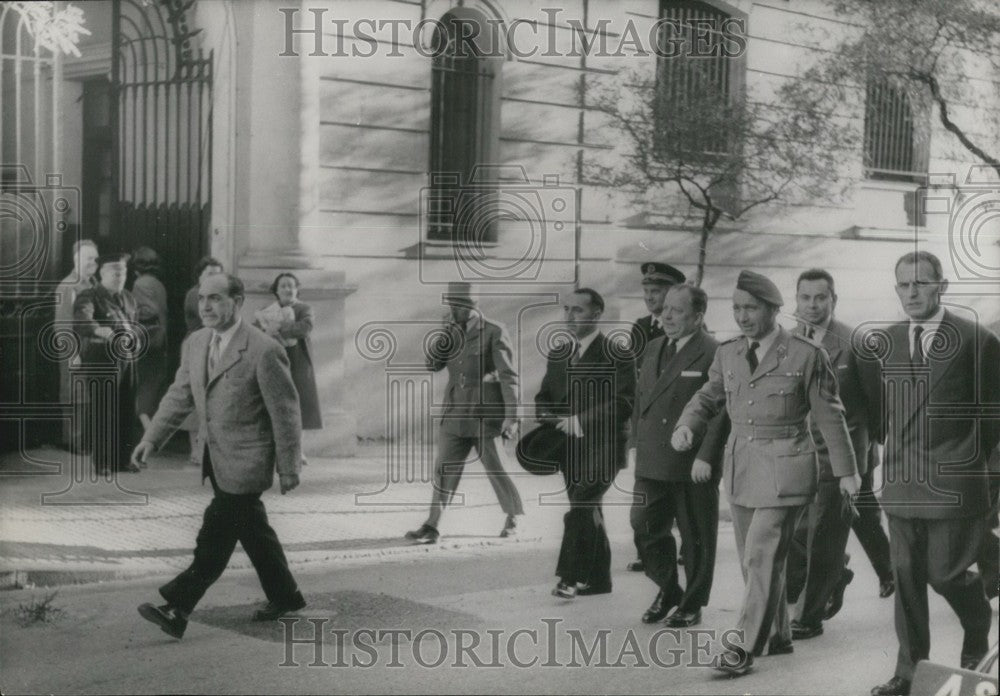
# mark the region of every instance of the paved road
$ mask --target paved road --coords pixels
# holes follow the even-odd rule
[[[564,506],[555,498],[545,498],[552,481],[535,477],[518,480],[528,504],[528,523],[520,539],[509,541],[496,538],[502,518],[485,479],[473,475],[464,480],[465,504],[445,517],[445,543],[435,548],[405,546],[398,533],[421,522],[427,489],[419,482],[393,490],[398,505],[359,506],[354,494],[373,490],[372,482],[385,478],[384,464],[363,459],[311,463],[308,485],[288,496],[269,493],[266,501],[310,605],[294,624],[253,624],[246,619],[262,599],[255,575],[238,561],[207,594],[182,641],[174,641],[138,617],[135,606],[155,599],[158,584],[186,562],[207,492],[194,485],[198,473],[177,463],[135,476],[149,500],[140,506],[40,506],[40,490],[52,491],[52,482],[24,476],[8,477],[0,493],[2,562],[36,568],[46,550],[53,569],[102,561],[132,571],[138,578],[60,588],[53,603],[61,612],[51,622],[20,626],[21,608],[36,603],[50,591],[39,588],[0,592],[0,690],[4,693],[514,693],[863,694],[891,674],[896,644],[892,626],[892,600],[878,600],[876,578],[852,539],[857,577],[847,591],[847,604],[820,638],[796,644],[795,655],[760,659],[756,673],[740,680],[718,679],[711,670],[695,666],[707,659],[711,634],[731,627],[743,590],[730,526],[721,526],[716,588],[699,631],[674,631],[643,625],[637,620],[655,592],[647,578],[621,570],[633,554],[625,506],[608,509],[615,568],[613,594],[565,602],[549,595]],[[941,598],[932,595],[933,661],[956,664],[962,629]],[[70,545],[58,536],[76,529]],[[319,630],[321,646],[309,640]],[[289,636],[305,642],[290,646]]]

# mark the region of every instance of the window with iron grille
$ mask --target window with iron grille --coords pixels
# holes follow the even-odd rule
[[[887,78],[872,78],[867,83],[864,128],[864,164],[865,176],[870,179],[889,180],[922,183],[926,178],[928,163],[927,132],[925,110],[914,104],[910,97],[904,89]]]
[[[703,122],[717,124],[719,115],[728,112],[743,89],[745,64],[741,55],[733,55],[735,31],[741,26],[737,21],[745,17],[732,8],[695,0],[660,0],[659,52],[656,70],[656,97],[654,115],[657,127],[655,147],[674,156],[687,154],[694,158],[711,160],[713,156],[729,154],[738,144],[725,129],[716,127],[692,128],[693,123]]]
[[[497,26],[476,9],[459,7],[445,14],[435,30],[431,88],[430,171],[427,230],[429,240],[474,244],[496,242],[497,225],[494,171],[498,160],[500,121],[501,70],[503,62]]]

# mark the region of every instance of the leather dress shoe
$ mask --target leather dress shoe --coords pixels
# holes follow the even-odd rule
[[[187,627],[187,615],[169,604],[157,606],[147,602],[138,607],[138,611],[143,618],[157,625],[167,634],[177,639],[181,639]]]
[[[629,563],[628,563],[626,567],[628,571],[633,572],[644,572],[644,562],[640,559],[638,559]]]
[[[748,674],[753,668],[753,656],[741,650],[725,650],[717,659],[713,668],[725,673],[732,677],[739,677]]]
[[[871,696],[908,696],[910,692],[911,682],[904,678],[898,676],[894,676],[887,682],[871,689]]]
[[[404,536],[407,540],[411,540],[417,544],[432,544],[437,542],[440,536],[438,530],[431,526],[425,523],[419,529],[406,532]]]
[[[658,593],[649,607],[641,617],[641,621],[646,624],[656,623],[666,618],[672,608],[677,605],[677,601],[674,601],[668,598],[665,591],[661,589]]]
[[[509,538],[517,535],[517,522],[515,516],[511,515],[508,515],[505,522],[504,526],[499,535],[502,538]]]
[[[776,640],[773,639],[769,641],[767,655],[770,656],[774,656],[790,654],[794,653],[794,646],[792,641]]]
[[[575,584],[571,584],[560,580],[552,591],[552,595],[565,599],[574,599],[577,594],[577,588]]]
[[[854,577],[854,572],[848,568],[844,568],[840,579],[837,584],[831,597],[827,604],[823,619],[828,620],[832,618],[839,612],[843,605],[845,589],[852,581]]]
[[[700,624],[702,619],[700,608],[692,611],[676,611],[666,619],[665,624],[667,627],[678,628],[684,628],[694,626]]]
[[[821,623],[816,625],[808,625],[792,620],[791,625],[792,635],[794,640],[803,640],[819,636],[823,634],[823,627]]]
[[[610,583],[606,584],[592,584],[586,583],[577,585],[577,596],[586,596],[607,594],[612,592],[612,586]]]
[[[289,604],[280,604],[269,601],[264,608],[257,610],[253,616],[253,620],[260,622],[276,620],[287,614],[303,609],[307,605],[304,599],[299,593]]]
[[[880,581],[879,588],[879,598],[887,598],[893,595],[895,591],[895,583],[893,577],[888,578]]]

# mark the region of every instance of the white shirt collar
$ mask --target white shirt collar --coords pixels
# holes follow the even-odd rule
[[[681,338],[677,339],[675,344],[676,352],[679,352],[686,344],[697,333],[697,329],[696,331],[686,335]],[[668,335],[667,339],[668,343],[671,340]]]
[[[650,317],[651,321],[650,327],[654,328],[658,326],[662,331],[663,327],[659,315],[650,313]]]
[[[758,361],[762,361],[767,354],[779,335],[780,329],[780,325],[776,324],[773,330],[766,335],[758,339],[752,339],[746,337],[748,348],[755,340],[759,345],[757,352]]]
[[[578,338],[577,341],[579,345],[578,347],[577,358],[582,356],[600,333],[600,330],[596,330],[591,333],[582,339]]]
[[[218,332],[213,330],[213,340],[215,336],[220,336],[219,351],[219,355],[220,357],[225,354],[226,349],[241,324],[241,317],[237,316],[236,320],[232,326],[231,326],[223,332]]]

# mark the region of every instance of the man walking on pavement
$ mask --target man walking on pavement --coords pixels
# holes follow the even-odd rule
[[[991,613],[981,575],[969,569],[976,561],[987,526],[991,502],[988,483],[988,460],[1000,440],[1000,339],[978,323],[942,306],[941,297],[948,287],[939,258],[925,251],[913,251],[902,256],[895,266],[896,292],[908,319],[887,327],[888,351],[881,361],[886,394],[895,395],[883,404],[886,418],[882,505],[888,516],[892,564],[896,582],[895,625],[899,646],[894,677],[871,690],[872,696],[901,696],[909,693],[916,663],[929,657],[930,639],[927,585],[943,596],[959,618],[965,633],[959,660],[963,669],[974,669],[989,649]]]
[[[641,265],[643,298],[649,314],[636,320],[631,327],[631,344],[634,348],[634,353],[637,384],[644,354],[650,349],[651,342],[664,335],[664,328],[660,317],[668,290],[672,286],[686,281],[685,275],[679,270],[669,264],[657,262],[648,262]],[[644,566],[640,551],[638,559],[629,563],[627,569],[634,572],[643,572]],[[683,510],[676,517],[683,522]],[[683,559],[678,555],[677,562],[682,565]],[[637,553],[639,550],[639,541],[635,539]]]
[[[661,316],[666,336],[655,339],[648,347],[639,373],[633,417],[632,443],[635,448],[635,500],[629,517],[646,574],[660,588],[653,602],[642,616],[643,623],[655,623],[665,618],[672,607],[678,607],[665,624],[677,628],[695,626],[701,622],[701,608],[707,604],[712,585],[718,527],[718,488],[729,421],[724,409],[713,420],[697,451],[677,452],[668,441],[683,407],[706,381],[718,344],[702,327],[708,299],[703,289],[682,283],[669,289]],[[685,511],[688,524],[681,528],[683,542],[690,554],[685,565],[685,590],[679,588],[675,541],[670,528],[679,511]]]
[[[512,440],[517,438],[517,373],[513,365],[513,349],[505,328],[500,324],[484,316],[477,308],[468,282],[450,282],[444,300],[450,307],[440,338],[428,349],[427,368],[434,372],[447,369],[448,377],[435,466],[431,506],[425,522],[420,528],[407,532],[405,538],[419,544],[430,544],[438,542],[440,520],[444,510],[454,497],[470,452],[476,450],[506,518],[499,536],[505,538],[517,534],[517,516],[524,514],[521,498],[512,480],[503,467],[497,439]]]
[[[803,336],[791,334],[775,322],[783,298],[772,281],[761,274],[746,270],[740,272],[733,298],[734,317],[743,335],[720,344],[708,374],[709,378],[683,410],[670,442],[677,451],[689,450],[721,408],[727,408],[731,426],[722,480],[730,503],[737,548],[746,585],[736,629],[741,636],[735,644],[727,641],[715,667],[731,676],[742,676],[752,670],[755,655],[791,653],[792,649],[785,590],[785,563],[797,517],[817,491],[817,459],[806,417],[822,432],[841,491],[853,497],[858,491],[857,468],[832,368],[822,348]]]
[[[631,415],[634,398],[634,367],[629,357],[622,354],[598,328],[605,306],[602,296],[592,288],[580,288],[573,292],[563,307],[570,340],[549,353],[540,389],[535,398],[537,417],[540,422],[553,424],[567,436],[566,461],[562,469],[570,509],[564,517],[564,531],[556,569],[558,581],[551,594],[564,599],[610,593],[612,589],[610,545],[603,516],[602,501],[625,461],[625,427]]]
[[[838,604],[842,604],[844,589],[854,573],[845,568],[846,546],[856,510],[841,492],[822,433],[814,422],[809,422],[819,461],[819,482],[816,497],[803,512],[796,526],[787,562],[788,599],[797,603],[796,616],[790,624],[795,640],[812,638],[821,635],[828,602],[832,599]],[[861,369],[866,363],[859,363],[852,341],[852,329],[833,317],[837,299],[833,277],[824,269],[809,269],[799,276],[796,288],[796,315],[800,323],[794,332],[825,348],[834,371],[858,468],[863,476],[867,465],[869,419]]]
[[[305,607],[306,603],[290,571],[279,540],[270,525],[260,495],[271,487],[277,469],[282,495],[298,486],[302,455],[299,403],[285,350],[279,343],[240,320],[245,294],[243,283],[235,275],[215,274],[202,280],[199,290],[199,307],[204,326],[184,341],[179,369],[133,456],[133,463],[142,463],[177,430],[189,414],[196,411],[200,430],[202,477],[210,480],[215,495],[204,514],[191,566],[159,589],[166,605],[142,604],[138,613],[175,638],[183,637],[189,615],[209,587],[221,576],[239,540],[253,565],[269,602],[252,616],[255,621],[269,621]]]

